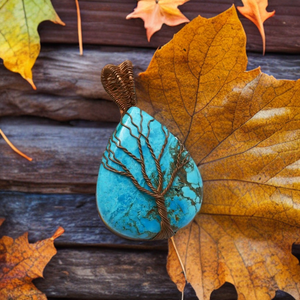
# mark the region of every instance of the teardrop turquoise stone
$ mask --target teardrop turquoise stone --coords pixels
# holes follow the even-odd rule
[[[132,179],[124,175],[124,167],[134,178],[140,186],[151,192],[151,189],[143,177],[141,163],[137,160],[141,159],[138,141],[139,140],[146,172],[153,188],[157,188],[159,181],[157,167],[149,149],[149,144],[153,151],[156,158],[162,153],[160,163],[163,181],[163,190],[169,183],[177,161],[180,143],[167,129],[145,112],[136,107],[131,107],[123,117],[111,138],[102,159],[97,184],[97,204],[100,215],[105,224],[115,233],[129,239],[153,239],[160,230],[161,219],[158,213],[156,202],[153,197],[137,189]],[[174,232],[189,224],[200,210],[202,199],[203,185],[200,173],[194,161],[189,156],[189,161],[177,172],[173,183],[164,196],[170,224]],[[184,158],[188,153],[185,149],[180,158]],[[162,150],[167,138],[167,142],[163,151]],[[146,142],[147,135],[149,143],[148,146]],[[130,156],[130,152],[134,157]]]

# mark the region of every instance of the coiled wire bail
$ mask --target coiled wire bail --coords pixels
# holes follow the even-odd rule
[[[110,64],[106,65],[103,69],[101,73],[101,81],[105,90],[108,93],[119,108],[122,117],[129,108],[136,105],[136,96],[134,80],[133,74],[133,70],[132,61],[127,60],[117,66]]]

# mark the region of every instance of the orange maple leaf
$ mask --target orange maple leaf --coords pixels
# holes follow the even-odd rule
[[[126,17],[126,19],[135,18],[140,18],[144,20],[145,26],[147,33],[147,38],[149,42],[151,37],[155,32],[160,30],[163,24],[171,26],[175,26],[189,21],[180,11],[177,7],[190,0],[140,0],[137,7],[133,12]]]
[[[28,299],[43,300],[47,299],[45,295],[35,287],[31,281],[36,278],[43,277],[43,270],[50,260],[57,252],[54,246],[54,239],[60,236],[65,230],[60,226],[52,237],[32,244],[28,244],[28,233],[23,234],[23,235],[15,240],[9,237],[5,236],[0,239],[0,300]],[[4,220],[0,218],[0,226]]]
[[[168,271],[179,290],[183,291],[186,281],[190,282],[200,300],[209,300],[212,291],[227,282],[234,284],[240,300],[272,300],[279,289],[288,293],[296,299],[300,299],[300,267],[297,260],[291,253],[292,244],[300,242],[300,184],[299,180],[300,168],[300,81],[278,80],[256,69],[247,71],[246,41],[244,31],[233,7],[212,19],[198,17],[185,26],[171,41],[156,51],[146,71],[139,75],[137,87],[137,106],[158,120],[182,141],[196,163],[203,179],[203,201],[200,213],[188,226],[178,231],[169,245]]]
[[[268,18],[272,17],[275,13],[275,11],[271,12],[266,12],[266,8],[268,5],[268,0],[242,0],[244,7],[237,7],[240,13],[253,22],[257,27],[258,28],[262,38],[263,44],[263,55],[265,52],[265,33],[263,24]]]

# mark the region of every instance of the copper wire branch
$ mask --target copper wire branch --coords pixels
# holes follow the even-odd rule
[[[152,197],[156,200],[159,215],[161,219],[161,231],[152,239],[165,239],[169,238],[175,234],[171,227],[168,217],[168,213],[165,205],[165,201],[164,197],[171,187],[180,169],[187,164],[190,160],[189,154],[183,155],[185,150],[182,144],[180,144],[170,179],[164,190],[163,188],[164,180],[161,165],[161,159],[164,153],[169,140],[170,133],[165,127],[161,126],[161,129],[164,135],[164,142],[157,158],[149,141],[149,137],[151,130],[151,124],[155,119],[151,119],[147,124],[147,134],[143,134],[143,114],[140,110],[140,121],[139,126],[135,123],[131,115],[126,112],[124,113],[129,119],[133,127],[136,128],[138,135],[133,134],[132,129],[121,120],[121,125],[128,130],[130,135],[136,140],[138,149],[139,157],[130,152],[127,148],[123,146],[121,140],[114,133],[108,144],[106,153],[103,157],[102,164],[104,168],[110,171],[129,178],[138,190]],[[121,150],[139,164],[141,169],[146,188],[141,185],[122,161],[119,160],[111,148],[113,143],[117,148]],[[154,161],[157,174],[158,174],[158,182],[156,187],[147,174],[146,169],[142,143],[143,139]],[[117,169],[113,164],[117,165],[121,169]]]

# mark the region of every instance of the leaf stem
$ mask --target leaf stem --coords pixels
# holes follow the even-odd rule
[[[59,227],[54,234],[54,235],[49,239],[54,240],[60,236],[64,233],[64,228],[60,226]]]
[[[187,280],[187,278],[185,268],[182,261],[176,245],[175,242],[173,235],[170,239],[172,243],[176,253],[182,269],[186,282]]]
[[[82,29],[81,20],[80,9],[78,0],[75,0],[77,12],[77,17],[78,31],[78,35],[79,45],[80,55],[83,55],[83,50],[82,33]]]
[[[6,142],[11,148],[13,150],[18,154],[25,158],[26,159],[30,161],[32,161],[32,158],[29,157],[16,148],[9,140],[0,128],[0,133],[3,138]]]

